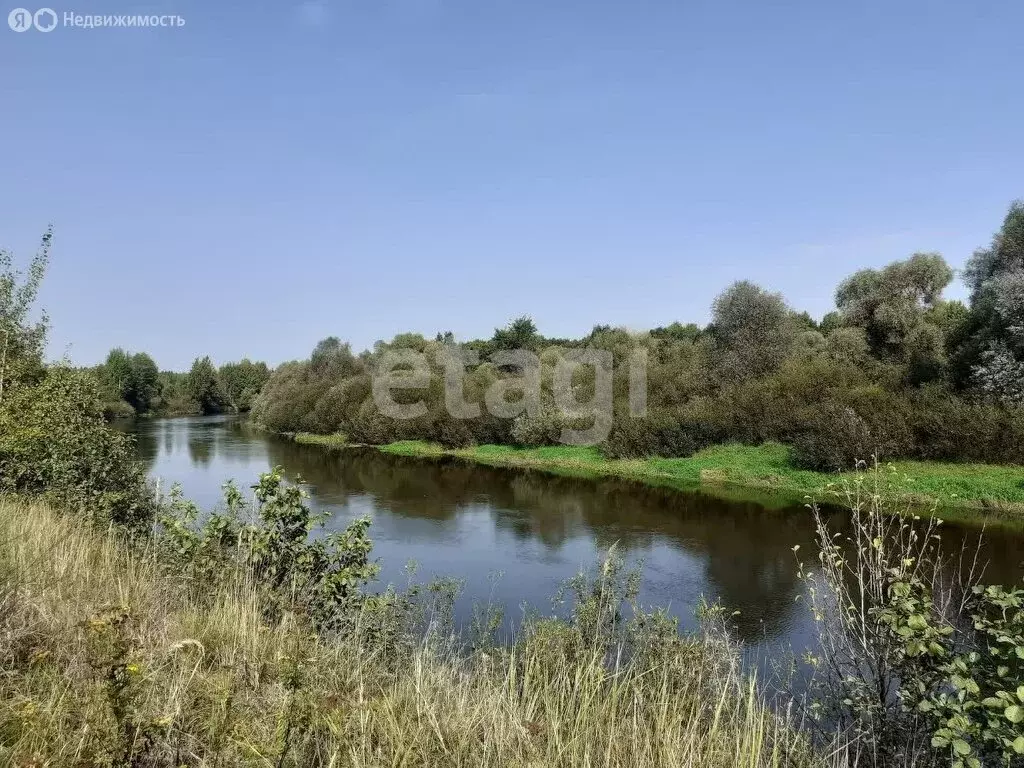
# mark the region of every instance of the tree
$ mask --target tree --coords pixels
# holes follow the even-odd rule
[[[129,355],[121,348],[114,348],[109,353],[104,362],[99,366],[98,375],[105,396],[109,401],[124,399],[124,391],[130,375]]]
[[[13,254],[8,250],[0,249],[0,403],[4,398],[5,388],[9,390],[21,382],[39,378],[42,372],[42,359],[48,325],[48,320],[44,311],[33,324],[29,317],[48,264],[53,233],[51,227],[44,233],[39,250],[33,259],[24,278],[13,266]]]
[[[159,391],[159,372],[155,362],[147,353],[134,353],[129,360],[129,376],[125,388],[122,392],[122,397],[140,414],[149,412]]]
[[[716,343],[716,353],[720,372],[733,379],[743,379],[763,375],[776,370],[792,349],[796,331],[796,325],[790,310],[781,294],[770,292],[748,281],[739,281],[729,287],[715,299],[712,308],[712,333]]]
[[[526,314],[513,320],[504,328],[496,328],[491,341],[492,347],[496,350],[515,350],[520,349],[533,350],[538,346],[542,339],[533,320]]]
[[[130,438],[106,428],[97,380],[91,373],[61,365],[45,367],[42,358],[47,332],[46,313],[31,321],[33,307],[48,261],[52,230],[48,230],[23,282],[12,268],[13,259],[7,251],[0,252],[0,380],[4,390],[0,404],[0,493],[46,494],[71,512],[82,512],[103,524],[115,523],[141,532],[149,528],[154,502],[146,484],[144,467],[135,460]]]
[[[309,365],[311,375],[316,378],[327,379],[334,381],[353,374],[361,369],[361,365],[352,353],[350,345],[346,342],[342,342],[338,337],[330,336],[319,341],[310,356]],[[402,336],[411,337],[416,335],[406,334],[395,337],[395,342],[400,344]],[[420,335],[414,346],[422,348],[423,339]]]
[[[1020,375],[1024,370],[1024,201],[1015,201],[989,248],[976,251],[966,265],[963,278],[971,290],[970,305],[970,339],[965,345],[965,353],[975,381],[982,390],[998,399],[1013,403],[1020,398]]]
[[[103,364],[99,367],[98,374],[105,396],[109,400],[120,400],[128,403],[137,414],[142,414],[150,411],[160,389],[158,368],[152,358],[146,353],[129,354],[119,347],[111,350]]]
[[[702,332],[701,328],[695,323],[688,323],[684,325],[676,321],[665,327],[657,327],[651,331],[651,336],[657,338],[661,338],[679,341],[694,342],[701,336]],[[593,334],[597,332],[599,327],[595,327]],[[605,325],[604,329],[609,329]]]
[[[245,412],[250,410],[253,402],[270,376],[270,372],[266,364],[262,362],[255,363],[246,358],[239,362],[226,364],[220,368],[219,373],[221,388],[230,407],[237,412]]]
[[[220,388],[217,373],[209,357],[207,356],[195,360],[185,380],[185,391],[188,397],[197,404],[201,414],[209,414],[218,413],[223,409],[224,397]]]
[[[844,326],[864,328],[872,350],[879,358],[906,361],[908,356],[907,340],[927,318],[927,313],[940,302],[943,291],[953,279],[953,272],[941,255],[934,253],[918,253],[905,260],[894,262],[879,270],[869,269],[858,271],[842,282],[837,289],[835,300]]]

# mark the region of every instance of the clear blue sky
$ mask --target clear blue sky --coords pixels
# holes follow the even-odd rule
[[[0,242],[27,258],[48,221],[56,226],[55,256],[42,299],[54,322],[50,354],[92,364],[114,345],[150,352],[163,368],[183,369],[200,353],[222,362],[246,355],[275,362],[306,356],[317,339],[333,333],[361,348],[404,330],[484,337],[516,315],[529,312],[547,335],[581,335],[597,322],[642,329],[679,320],[706,321],[713,296],[734,279],[749,278],[785,294],[793,306],[819,316],[829,309],[835,284],[849,272],[925,250],[940,250],[956,267],[992,236],[1012,198],[1024,196],[1023,4],[1020,0],[896,2],[669,2],[582,0],[311,0],[306,3],[174,0],[96,0],[54,10],[84,13],[177,13],[187,20],[183,28],[0,31]]]

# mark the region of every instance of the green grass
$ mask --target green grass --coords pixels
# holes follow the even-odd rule
[[[620,477],[654,485],[705,490],[720,496],[762,501],[777,506],[802,501],[807,495],[823,501],[842,492],[844,481],[853,477],[852,473],[832,474],[803,470],[793,466],[787,446],[771,443],[756,447],[731,444],[710,447],[688,458],[620,460],[605,459],[595,447],[559,446],[527,449],[493,445],[451,450],[427,443],[408,441],[382,446],[379,450],[396,455],[427,457],[453,456],[491,466],[526,468],[575,477]],[[882,467],[888,478],[908,497],[923,505],[937,505],[946,510],[982,510],[1000,513],[1024,513],[1024,468],[1003,466],[912,461],[896,461]]]
[[[309,433],[296,433],[293,437],[294,441],[301,444],[316,445],[332,448],[341,448],[349,445],[347,438],[344,434],[321,435]]]

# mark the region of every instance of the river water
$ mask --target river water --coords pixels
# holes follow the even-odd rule
[[[719,601],[734,617],[737,635],[753,649],[773,654],[782,646],[798,653],[812,641],[811,625],[797,575],[795,544],[804,560],[814,560],[813,520],[804,506],[768,510],[756,503],[727,502],[704,494],[652,488],[622,481],[587,481],[546,476],[540,473],[486,468],[455,460],[434,461],[387,456],[372,449],[331,450],[302,445],[258,431],[232,416],[141,420],[127,428],[136,434],[139,454],[164,489],[178,482],[188,497],[207,509],[219,502],[223,483],[231,478],[244,490],[269,468],[280,465],[288,478],[304,480],[314,508],[330,512],[329,528],[342,528],[355,517],[370,515],[375,557],[381,562],[381,583],[407,584],[407,563],[415,562],[417,582],[441,575],[464,580],[464,593],[457,607],[457,621],[467,621],[474,600],[503,606],[508,626],[515,626],[526,606],[548,614],[558,586],[578,571],[592,566],[612,544],[632,563],[642,563],[642,604],[669,608],[685,629],[695,627],[694,611],[701,597]],[[984,533],[983,555],[990,583],[1019,583],[1024,569],[1024,533],[991,526]],[[953,548],[978,539],[980,526],[947,523],[943,544]]]

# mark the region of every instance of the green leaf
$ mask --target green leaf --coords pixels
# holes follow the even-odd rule
[[[952,745],[954,752],[958,755],[968,755],[971,751],[971,747],[967,742],[961,739],[953,739]]]
[[[1014,751],[1018,754],[1024,754],[1024,735],[1017,737],[1012,743],[1012,747]]]
[[[1004,711],[1004,715],[1011,723],[1020,723],[1024,718],[1024,708],[1020,705],[1014,705],[1007,707]]]

